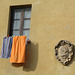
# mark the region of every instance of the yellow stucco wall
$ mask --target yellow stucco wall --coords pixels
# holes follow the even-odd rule
[[[75,0],[0,0],[0,52],[1,54],[1,49],[4,35],[5,36],[7,36],[8,25],[9,19],[9,10],[10,6],[19,5],[33,4],[32,5],[31,19],[30,32],[30,39],[32,43],[29,46],[28,44],[27,53],[28,59],[25,65],[20,67],[16,67],[12,65],[9,61],[9,59],[4,59],[0,58],[0,75],[75,75],[75,57],[69,66],[63,66],[60,62],[59,63],[55,57],[54,52],[54,48],[57,43],[61,40],[67,40],[71,42],[71,43],[75,45]]]

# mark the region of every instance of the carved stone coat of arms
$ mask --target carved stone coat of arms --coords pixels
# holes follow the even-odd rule
[[[68,65],[69,63],[72,59],[74,52],[73,53],[73,48],[74,46],[69,42],[65,40],[61,40],[55,47],[55,55],[58,60],[59,61],[64,65]]]

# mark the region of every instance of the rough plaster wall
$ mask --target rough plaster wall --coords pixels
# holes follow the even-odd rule
[[[75,45],[75,0],[0,0],[0,32],[0,53],[2,45],[3,37],[7,35],[8,26],[9,20],[9,7],[12,6],[17,5],[21,5],[32,4],[31,20],[30,31],[30,38],[32,42],[31,44],[27,46],[27,57],[26,64],[23,65],[25,66],[15,66],[15,65],[10,63],[9,60],[10,59],[4,59],[0,58],[0,75],[75,75],[75,57],[69,66],[64,66],[59,62],[56,59],[54,55],[54,48],[57,43],[61,40],[67,40],[71,42],[71,43]]]

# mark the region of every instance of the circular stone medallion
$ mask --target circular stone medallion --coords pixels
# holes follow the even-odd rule
[[[58,60],[59,61],[64,65],[68,65],[69,63],[72,59],[73,53],[74,55],[73,50],[73,45],[67,41],[65,40],[61,40],[55,47],[55,55]]]

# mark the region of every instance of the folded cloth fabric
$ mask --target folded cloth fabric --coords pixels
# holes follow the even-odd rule
[[[3,39],[3,43],[1,51],[1,55],[0,58],[9,58],[11,53],[12,44],[13,38],[11,37],[4,37]]]
[[[10,61],[12,63],[25,63],[25,54],[26,42],[26,36],[15,36],[14,38],[13,36],[13,41],[11,54]]]

